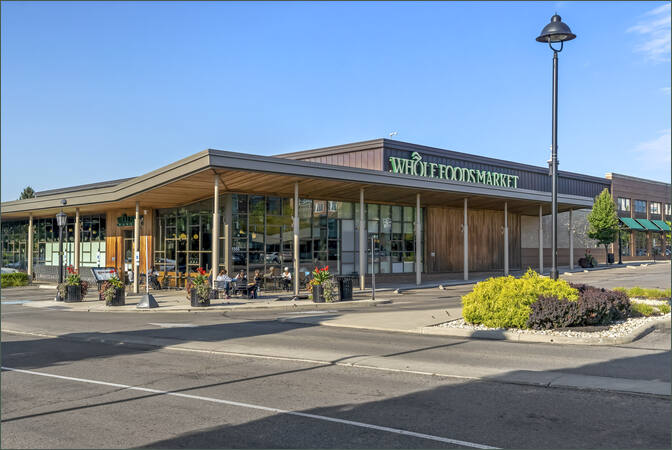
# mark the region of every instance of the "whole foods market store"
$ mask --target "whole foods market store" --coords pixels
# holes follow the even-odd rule
[[[371,267],[378,274],[410,274],[420,284],[423,273],[462,272],[466,280],[470,271],[505,271],[543,264],[543,244],[532,258],[523,246],[526,220],[550,213],[550,178],[546,169],[383,139],[271,157],[207,150],[136,178],[42,192],[34,199],[2,203],[3,235],[3,267],[8,259],[25,261],[25,268],[32,273],[39,266],[57,266],[58,230],[53,220],[63,198],[70,221],[66,227],[66,261],[77,267],[104,265],[116,267],[120,274],[129,269],[144,273],[145,259],[175,283],[200,266],[210,270],[216,260],[218,269],[254,271],[279,275],[285,266],[300,279],[315,266],[329,266],[331,271],[343,274],[358,273],[362,284]],[[559,211],[592,207],[593,197],[609,185],[607,180],[575,174],[560,173]],[[540,227],[534,233],[543,242],[542,234],[551,232]],[[138,248],[139,260],[132,257]]]

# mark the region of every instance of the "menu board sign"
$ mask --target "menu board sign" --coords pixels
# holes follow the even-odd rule
[[[108,280],[117,275],[116,269],[113,267],[93,267],[91,269],[93,274],[97,281],[104,281]]]

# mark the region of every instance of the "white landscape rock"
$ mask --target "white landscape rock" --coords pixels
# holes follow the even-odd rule
[[[672,316],[669,313],[664,315],[645,317],[631,318],[621,321],[614,322],[610,327],[600,331],[591,332],[568,330],[540,330],[509,328],[490,328],[483,325],[475,325],[467,323],[464,319],[460,319],[436,325],[436,327],[465,329],[474,331],[495,330],[504,331],[522,334],[527,334],[549,336],[559,336],[581,338],[602,338],[607,337],[614,338],[627,336],[639,327],[648,323],[665,320],[669,322]]]

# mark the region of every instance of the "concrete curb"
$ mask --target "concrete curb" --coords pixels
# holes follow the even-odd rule
[[[629,343],[641,338],[657,329],[670,329],[670,321],[662,319],[643,324],[635,329],[628,335],[619,337],[609,337],[587,338],[564,336],[531,334],[502,330],[474,330],[455,328],[448,328],[433,326],[405,329],[339,324],[326,320],[322,320],[318,317],[301,317],[297,318],[282,318],[277,320],[282,322],[317,325],[378,331],[439,336],[461,338],[495,340],[503,340],[517,342],[559,344],[582,345],[617,345]]]

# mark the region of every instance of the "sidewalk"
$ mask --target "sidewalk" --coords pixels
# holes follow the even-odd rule
[[[98,300],[97,293],[91,293],[81,302],[67,302],[45,301],[26,302],[22,305],[29,307],[81,312],[121,312],[126,313],[179,312],[205,312],[260,309],[285,311],[332,310],[336,308],[351,307],[364,307],[376,305],[390,303],[390,299],[380,299],[372,300],[365,294],[355,294],[353,301],[326,303],[315,303],[310,300],[292,300],[292,295],[263,295],[256,299],[252,299],[233,297],[229,299],[219,299],[211,300],[211,305],[207,307],[192,307],[184,291],[170,290],[172,291],[151,291],[152,295],[159,305],[159,308],[143,309],[138,309],[137,305],[142,298],[142,294],[126,294],[125,306],[106,306],[104,302]]]

